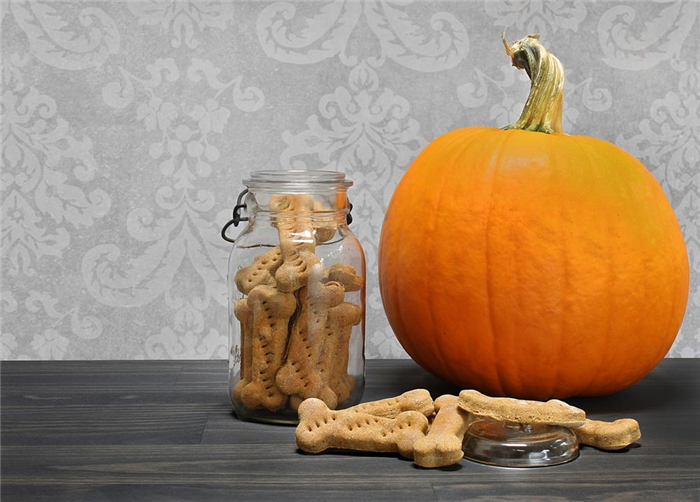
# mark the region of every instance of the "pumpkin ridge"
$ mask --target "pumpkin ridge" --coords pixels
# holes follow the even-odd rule
[[[671,327],[675,325],[676,323],[674,314],[677,308],[679,300],[677,292],[673,297],[672,302],[672,308],[670,309],[668,319],[666,325],[666,330],[667,332],[671,331]],[[674,340],[672,339],[670,343],[666,344],[666,348],[659,347],[659,352],[658,361],[665,357],[668,352],[671,348]],[[686,305],[684,308],[684,313],[687,308],[687,297],[686,299]],[[680,329],[680,326],[677,327]]]
[[[678,271],[678,276],[683,275],[686,279],[686,284],[685,288],[676,288],[676,293],[673,298],[672,307],[669,321],[667,325],[672,326],[677,324],[679,325],[675,328],[679,330],[682,325],[684,316],[687,309],[688,299],[688,295],[683,293],[689,290],[690,273],[689,270],[690,267],[687,255],[685,261],[677,264],[676,269],[683,269]],[[676,310],[681,299],[684,300],[680,303],[683,307],[683,315],[680,322],[676,321],[673,314]],[[667,346],[659,360],[665,356],[671,348],[675,338],[669,337],[671,338]],[[683,237],[682,230],[681,232],[681,237]],[[673,216],[675,219],[675,214]],[[678,224],[677,219],[676,222]]]
[[[460,171],[464,169],[465,164],[462,158],[470,156],[470,146],[479,141],[486,129],[478,127],[460,128],[460,134],[455,135],[454,139],[443,145],[452,159],[440,178],[440,196],[436,200],[443,200],[443,194],[454,186],[454,178],[464,175]],[[442,342],[434,344],[433,352],[440,360],[440,365],[448,378],[452,368],[456,363],[453,358],[462,348],[451,348],[449,342],[455,334],[443,332],[449,328],[445,326],[445,319],[438,319],[432,322],[440,331],[439,336]],[[428,256],[435,257],[438,250],[442,251],[442,247],[435,247],[439,244],[443,245],[446,243],[432,240],[432,247]],[[439,222],[444,219],[435,218]],[[436,217],[440,215],[436,210]],[[432,307],[431,314],[435,311]],[[451,276],[454,271],[450,271]]]
[[[394,254],[393,259],[396,263],[396,270],[401,270],[405,267],[402,262],[406,260],[400,251],[397,254],[394,243],[404,231],[404,226],[411,223],[399,217],[395,232],[396,235],[385,234],[381,240],[389,241],[384,248],[389,250]],[[400,305],[392,305],[390,313],[388,306],[384,308],[391,317],[393,332],[400,333],[406,331],[406,326],[401,312]],[[390,288],[391,293],[387,297],[401,297],[401,276],[395,273],[392,277]],[[413,359],[416,352],[412,341],[406,340],[404,348]],[[408,178],[403,178],[395,190],[398,194],[402,183],[407,182]],[[394,209],[390,204],[387,215]]]
[[[671,306],[666,324],[666,333],[677,331],[681,328],[683,319],[682,317],[679,323],[676,317],[676,312],[679,307],[680,302],[683,309],[683,318],[687,309],[688,297],[684,292],[689,290],[689,264],[687,254],[684,262],[675,261],[674,273],[678,277],[682,276],[686,278],[685,287],[676,287],[673,296]],[[665,344],[665,348],[660,345],[655,359],[659,361],[664,358],[673,345],[674,337],[669,337],[669,341]],[[675,223],[680,231],[680,235],[683,240],[683,245],[686,244],[675,214],[672,214],[667,217],[673,219]],[[661,185],[651,172],[647,172],[654,180],[659,190],[666,194]],[[650,370],[657,364],[655,363]]]
[[[565,224],[559,217],[555,231],[561,244],[558,248],[558,263],[562,264],[563,272],[563,277],[557,277],[556,287],[557,287],[556,297],[560,299],[557,306],[564,312],[568,312],[568,296],[564,293],[570,290],[569,260],[570,256],[569,250],[570,240],[565,231]],[[563,151],[548,141],[543,141],[547,146],[547,155],[554,166],[551,170],[552,186],[559,186],[562,171],[559,167]],[[562,354],[568,349],[564,345],[564,338],[565,326],[567,321],[566,317],[557,312],[554,318],[558,321],[555,330],[555,338],[557,346],[552,352]],[[563,378],[562,373],[570,370],[562,365],[554,365],[554,374],[544,379],[545,395],[552,395],[557,384]],[[550,209],[564,214],[564,199],[554,198],[550,203],[557,206]],[[548,345],[553,344],[550,339]],[[547,364],[543,360],[541,364]],[[543,384],[538,382],[538,386]],[[561,281],[565,282],[562,286]],[[552,322],[551,318],[548,322]]]
[[[616,314],[615,301],[614,295],[610,295],[610,291],[616,291],[616,267],[612,257],[608,261],[606,280],[607,286],[604,290],[606,294],[606,300],[604,303],[607,308],[605,335],[602,345],[608,347],[610,346],[612,335],[614,329],[613,322],[613,318]],[[616,361],[610,361],[610,351],[599,356],[597,368],[591,370],[589,382],[582,388],[581,393],[587,396],[590,387],[603,375],[607,374],[611,363],[616,364]],[[587,145],[582,144],[577,138],[572,138],[574,142],[582,151],[590,166],[598,166],[599,159],[592,157]],[[600,173],[598,169],[594,169],[597,184],[605,181],[600,179]],[[610,235],[606,233],[606,248],[611,249]],[[614,256],[616,253],[609,253],[609,256]]]
[[[610,295],[610,291],[616,291],[616,265],[612,258],[616,255],[612,252],[613,244],[610,238],[610,228],[608,224],[605,229],[605,236],[604,243],[605,254],[608,258],[605,269],[605,286],[601,288],[598,294],[604,294],[605,300],[601,303],[605,309],[605,324],[601,346],[609,347],[613,340],[614,324],[613,319],[619,312],[614,295]],[[571,393],[577,395],[590,395],[589,389],[596,386],[596,382],[605,381],[611,369],[618,365],[618,361],[609,361],[609,351],[597,356],[597,366],[590,368],[586,382],[579,385],[577,390],[572,390]],[[601,177],[601,171],[595,166],[602,165],[597,157],[593,157],[587,145],[581,141],[579,136],[570,136],[571,142],[581,153],[586,162],[585,170],[593,175],[594,185],[592,191],[598,190],[605,183],[610,183]],[[600,337],[600,331],[594,335]],[[585,363],[588,364],[589,357]],[[599,310],[594,313],[599,314]],[[580,375],[577,380],[581,380]]]
[[[671,296],[671,305],[667,313],[667,318],[664,327],[663,334],[676,332],[680,329],[682,322],[682,317],[680,323],[676,318],[679,307],[680,296],[685,296],[681,293],[684,288],[675,287]],[[675,337],[665,336],[666,340],[661,340],[667,342],[657,344],[657,349],[653,354],[649,354],[648,372],[667,354],[673,344]],[[688,278],[687,265],[687,255],[685,268],[677,259],[673,260],[674,266],[672,275],[679,278],[683,275]],[[666,223],[670,228],[671,218],[676,225],[679,225],[675,215],[668,215],[659,204],[657,204],[659,213],[663,212]],[[665,194],[664,190],[653,175],[649,172],[645,171],[653,180],[654,189],[658,190]],[[676,237],[667,232],[664,238],[664,242],[671,242]],[[687,305],[687,296],[686,301],[682,309],[684,315]],[[618,149],[622,155],[629,155],[624,150]],[[636,382],[640,378],[636,378],[632,383]],[[664,254],[668,254],[667,250]],[[687,291],[687,283],[685,289]]]
[[[468,349],[474,355],[473,359],[474,363],[468,371],[469,377],[468,385],[473,386],[480,384],[485,380],[484,373],[488,371],[489,375],[486,380],[492,379],[494,374],[498,374],[493,367],[480,368],[484,360],[496,360],[497,352],[492,343],[480,343],[491,337],[492,329],[482,335],[476,347],[471,345]],[[484,136],[494,133],[500,134],[504,131],[494,128],[475,127],[470,129],[476,130],[473,140],[461,145],[453,160],[456,169],[459,170],[459,166],[469,166],[470,176],[474,176],[474,166],[479,163],[485,163],[486,159],[474,155],[474,145],[480,145],[484,140]],[[475,319],[467,319],[469,325],[462,328],[472,331],[478,329],[473,324]],[[451,366],[459,366],[459,362],[455,360],[455,356],[460,357],[454,352],[450,354]],[[476,316],[477,306],[472,305],[470,311],[472,316]],[[449,185],[454,195],[454,186],[461,186],[456,182]],[[485,243],[485,234],[480,237]],[[465,345],[460,341],[460,345]]]
[[[427,295],[426,300],[430,306],[426,309],[428,313],[429,324],[436,332],[431,334],[432,337],[441,336],[440,332],[442,328],[439,322],[441,320],[435,318],[435,307],[434,303],[441,300],[433,295]],[[445,168],[440,174],[439,178],[440,182],[436,192],[436,200],[440,202],[444,193],[449,171],[454,168],[455,163],[453,158],[449,169]],[[444,344],[439,343],[432,346],[432,353],[442,368],[447,367],[447,359],[443,350]],[[431,210],[432,220],[425,221],[426,229],[432,235],[431,229],[434,230],[441,216],[440,211]],[[428,238],[429,245],[425,247],[429,256],[436,256],[436,249],[437,239]],[[455,135],[451,142],[443,146],[442,153],[456,143],[459,135]]]
[[[609,296],[605,303],[610,310],[607,316],[608,325],[604,342],[605,346],[612,347],[649,330],[647,325],[651,322],[658,326],[654,335],[656,351],[652,354],[648,351],[640,352],[635,361],[631,356],[636,353],[630,348],[618,352],[617,357],[614,350],[598,356],[599,365],[590,374],[589,380],[581,395],[599,395],[603,386],[612,392],[630,385],[642,377],[621,370],[635,365],[648,368],[641,376],[648,373],[663,357],[673,342],[670,326],[675,324],[679,296],[683,286],[673,288],[670,304],[662,314],[664,320],[648,315],[635,315],[635,305],[652,307],[659,290],[659,274],[657,261],[670,253],[672,244],[668,244],[670,236],[657,237],[664,241],[653,256],[644,244],[645,234],[630,233],[627,239],[632,239],[627,247],[642,245],[642,251],[646,250],[647,256],[636,268],[647,270],[647,274],[629,274],[635,270],[629,268],[627,259],[622,260],[618,253],[610,253],[609,272],[610,282],[605,292],[627,290],[627,297],[621,297],[622,303],[614,296]],[[656,214],[669,214],[658,198],[661,188],[642,164],[615,145],[595,138],[579,137],[577,141],[592,166],[603,165],[606,160],[621,168],[638,171],[649,178],[650,185],[645,183],[643,187],[649,192],[642,194],[647,204],[653,204]],[[635,200],[639,197],[640,183],[631,184],[625,177],[615,180],[617,193],[624,193],[629,200]],[[675,233],[671,226],[677,221],[671,221],[669,216],[663,216],[662,224]],[[670,274],[679,281],[683,272],[677,266]],[[590,147],[600,148],[604,144],[608,149],[607,154]],[[628,275],[620,278],[620,269]],[[635,302],[631,307],[624,304],[630,301]],[[637,219],[643,223],[644,218],[641,214]],[[628,167],[624,165],[625,160],[631,163]],[[625,338],[621,333],[629,333]],[[618,322],[624,318],[626,323]],[[611,261],[614,255],[617,261]],[[594,171],[601,175],[601,170]],[[598,391],[590,391],[591,387]],[[640,297],[634,296],[641,292]],[[629,283],[632,278],[635,282]]]
[[[504,343],[497,331],[497,325],[494,308],[492,283],[493,271],[491,261],[487,258],[491,255],[490,251],[493,245],[493,235],[490,231],[493,227],[491,223],[494,209],[496,204],[496,197],[494,197],[496,181],[502,172],[502,163],[504,154],[507,150],[505,146],[512,135],[509,131],[503,131],[502,138],[498,138],[499,135],[494,135],[493,145],[496,143],[496,139],[500,139],[499,148],[495,149],[486,149],[486,151],[497,151],[496,158],[492,156],[489,162],[489,169],[492,173],[490,180],[490,203],[487,216],[485,256],[484,261],[486,265],[486,288],[489,324],[490,324],[491,351],[490,360],[496,364],[495,378],[497,383],[496,393],[504,396],[508,394],[501,375],[510,371],[510,365],[503,366],[502,360],[504,359],[500,345],[511,347],[515,346],[511,338]],[[519,330],[516,325],[515,330]]]
[[[462,128],[453,138],[449,138],[451,141],[443,145],[443,151],[448,151],[452,158],[448,168],[441,173],[437,201],[442,200],[447,187],[451,187],[455,175],[455,171],[463,168],[464,164],[461,159],[463,155],[469,155],[470,146],[477,142],[483,133],[484,128]],[[433,345],[431,353],[439,359],[440,365],[447,374],[452,366],[455,350],[450,347],[448,343],[441,342]],[[439,330],[444,329],[440,319],[434,319],[435,309],[432,304],[429,310],[431,317],[430,324]],[[438,245],[445,245],[435,239],[430,239],[431,244],[428,256],[437,256]],[[435,223],[441,220],[439,211],[434,211],[432,225],[426,224],[426,230],[435,227]],[[444,333],[438,333],[439,337],[449,340],[449,336]],[[460,147],[458,152],[454,152],[456,144]],[[435,297],[430,297],[431,302],[439,300]]]
[[[408,246],[414,246],[414,242],[407,242],[405,237],[416,223],[416,215],[420,216],[424,205],[426,201],[417,196],[405,202],[390,204],[386,214],[397,212],[399,216],[393,219],[399,224],[389,229],[383,226],[380,241],[385,241],[385,245],[380,247],[384,252],[388,249],[395,253],[396,270],[403,270],[412,265],[406,262],[406,254],[401,250]],[[412,275],[397,273],[393,275],[392,284],[388,285],[385,280],[380,282],[380,290],[387,314],[391,319],[393,326],[395,334],[406,332],[406,319],[415,307],[403,302],[386,303],[386,299],[402,297],[404,291],[423,288],[423,284],[412,284]],[[414,163],[420,164],[424,158],[440,157],[452,145],[460,143],[465,129],[444,133],[435,142],[431,143],[432,148],[427,148],[419,154],[419,158],[415,159]],[[419,363],[423,363],[428,344],[431,355],[435,352],[437,344],[430,338],[423,340],[423,345],[414,344],[412,340],[403,337],[399,339],[407,353]],[[405,193],[407,190],[418,196],[425,191],[416,192],[413,187],[415,178],[422,178],[425,174],[416,170],[411,174],[407,172],[396,188],[394,193]],[[384,261],[380,258],[380,264]]]
[[[380,238],[380,243],[378,253],[378,266],[379,274],[383,274],[382,280],[379,281],[380,294],[386,315],[388,319],[393,333],[397,336],[400,333],[407,331],[402,319],[394,314],[389,301],[390,298],[396,298],[400,296],[395,272],[389,275],[382,263],[388,263],[386,256],[394,254],[393,242],[394,238],[387,222],[392,220],[392,216],[395,211],[396,202],[390,202],[387,209],[381,231]],[[391,256],[395,263],[394,266],[396,271],[400,269],[400,256]],[[409,339],[401,343],[410,357],[412,350],[409,346]],[[403,180],[402,178],[394,189],[394,193],[399,193],[399,188]],[[398,220],[401,225],[403,220]]]
[[[649,290],[655,290],[656,286],[653,281],[655,277],[645,275],[634,277],[637,282],[635,290],[645,291],[644,295],[643,304],[648,305],[649,303],[647,299]],[[627,367],[630,361],[623,361],[617,360],[609,353],[600,359],[603,365],[607,360],[607,365],[597,371],[596,374],[600,380],[601,374],[608,368],[607,374],[613,373],[608,369],[616,366]],[[627,312],[623,312],[622,314],[630,317],[634,327],[630,329],[630,332],[636,334],[647,328],[645,325],[649,322],[648,316],[627,314]],[[629,198],[634,199],[634,188],[627,182],[621,184],[623,189]],[[620,280],[616,268],[619,264],[611,261],[611,275],[613,278],[613,287],[616,287],[614,282]],[[619,380],[615,385],[614,391],[621,386],[626,386],[631,384],[630,377],[625,375],[621,382]],[[602,162],[606,157],[599,151],[592,152],[594,162]],[[613,326],[607,335],[606,342],[609,346],[611,339],[614,339],[615,330]],[[612,308],[610,317],[611,321],[620,316]],[[618,152],[611,143],[604,143],[613,152]],[[629,357],[629,353],[623,352],[624,356]],[[614,307],[615,302],[611,301],[610,305]],[[589,149],[584,150],[591,156]],[[672,313],[672,308],[668,310]],[[644,268],[648,268],[647,264]],[[610,383],[611,386],[615,384]]]

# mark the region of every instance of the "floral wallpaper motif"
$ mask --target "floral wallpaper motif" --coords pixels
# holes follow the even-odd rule
[[[543,1],[312,0],[300,1],[224,0],[103,1],[3,0],[1,6],[2,122],[2,281],[0,285],[2,359],[76,359],[225,358],[227,353],[226,269],[230,245],[219,237],[246,176],[255,169],[323,168],[344,171],[352,181],[353,228],[366,250],[368,271],[366,352],[369,358],[406,357],[383,315],[377,280],[377,251],[383,215],[396,185],[417,154],[435,137],[457,127],[473,125],[504,126],[518,118],[530,85],[525,74],[512,68],[499,39],[503,29],[511,41],[535,31],[566,66],[564,126],[569,133],[595,136],[616,143],[640,159],[661,183],[676,211],[687,242],[693,275],[686,318],[669,357],[700,357],[700,170],[700,2],[695,0]]]

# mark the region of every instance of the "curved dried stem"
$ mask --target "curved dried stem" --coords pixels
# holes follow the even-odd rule
[[[562,133],[563,90],[565,78],[563,68],[559,60],[544,47],[539,41],[539,34],[529,35],[509,45],[503,32],[502,39],[507,53],[511,58],[513,66],[526,71],[531,81],[531,89],[519,120],[503,129],[517,129],[549,133]]]

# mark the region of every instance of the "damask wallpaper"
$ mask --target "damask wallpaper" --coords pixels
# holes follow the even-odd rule
[[[72,359],[225,358],[227,353],[226,268],[230,245],[219,237],[248,172],[261,169],[322,168],[344,171],[353,182],[354,228],[366,251],[368,268],[367,357],[406,357],[383,316],[377,282],[377,247],[383,216],[394,188],[412,160],[431,139],[454,128],[473,125],[503,126],[517,119],[528,92],[528,77],[511,66],[500,39],[504,28],[510,41],[535,32],[566,67],[564,126],[569,133],[595,136],[616,143],[640,159],[661,183],[675,209],[687,241],[693,276],[686,320],[669,357],[700,357],[700,257],[699,240],[700,210],[700,2],[688,0],[624,1],[496,1],[360,0],[262,1],[190,0],[102,1],[2,0],[2,359]]]

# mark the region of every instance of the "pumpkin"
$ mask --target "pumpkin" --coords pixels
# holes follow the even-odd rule
[[[506,46],[514,66],[526,70],[533,83],[520,120],[507,128],[467,127],[449,132],[432,141],[417,157],[399,182],[387,209],[380,238],[378,263],[380,292],[387,318],[397,338],[411,358],[429,372],[460,387],[477,389],[489,395],[541,399],[604,395],[621,390],[648,374],[664,357],[674,341],[684,316],[689,289],[689,268],[685,242],[674,213],[659,183],[637,159],[611,143],[590,137],[564,134],[561,128],[563,73],[560,62],[532,35]]]

